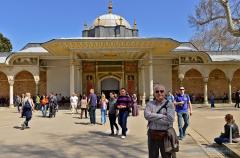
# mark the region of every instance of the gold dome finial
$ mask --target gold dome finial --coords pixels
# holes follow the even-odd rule
[[[136,18],[135,20],[134,18],[134,24],[133,29],[136,30],[137,30]]]
[[[123,20],[121,16],[119,20],[120,20],[120,25],[123,25]]]
[[[96,19],[98,20],[98,27],[100,24],[101,19],[100,18]]]
[[[110,13],[111,15],[112,11],[112,0],[110,0],[109,3],[108,9],[108,13]]]

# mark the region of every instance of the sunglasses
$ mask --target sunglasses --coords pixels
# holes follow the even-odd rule
[[[156,90],[155,93],[160,93],[158,92],[163,93],[164,93],[164,90]]]
[[[184,89],[179,89],[182,90],[186,90]]]

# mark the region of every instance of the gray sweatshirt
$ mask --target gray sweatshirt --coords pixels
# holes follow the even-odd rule
[[[168,128],[173,126],[173,124],[175,117],[175,110],[174,106],[172,102],[170,102],[166,105],[167,109],[165,108],[164,108],[157,114],[156,112],[164,105],[167,100],[165,99],[160,103],[158,102],[154,100],[155,101],[149,101],[147,104],[146,108],[144,112],[144,115],[145,119],[149,121],[148,128],[154,130],[167,130]]]

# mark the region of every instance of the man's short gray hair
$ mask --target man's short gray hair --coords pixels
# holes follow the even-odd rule
[[[165,86],[161,84],[156,84],[154,87],[154,91],[158,89],[164,90],[165,92]]]

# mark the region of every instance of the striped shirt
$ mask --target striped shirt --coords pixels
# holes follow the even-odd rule
[[[130,108],[132,104],[132,100],[131,100],[130,96],[124,95],[126,96],[122,96],[120,95],[117,99],[116,104],[115,104],[117,109],[119,109],[119,111],[129,111],[129,107]]]
[[[175,110],[174,106],[172,102],[170,102],[166,105],[167,109],[165,108],[161,109],[160,113],[157,114],[156,112],[164,105],[167,100],[165,99],[160,103],[158,103],[158,102],[154,100],[155,101],[150,101],[148,102],[144,112],[144,115],[145,119],[149,121],[148,128],[154,130],[167,130],[168,128],[173,126],[173,124],[175,117]]]

